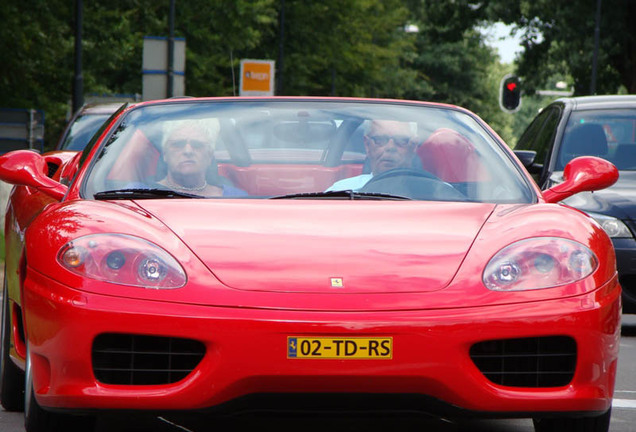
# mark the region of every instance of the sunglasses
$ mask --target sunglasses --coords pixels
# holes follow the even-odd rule
[[[199,140],[187,139],[180,140],[176,140],[167,142],[168,147],[175,150],[181,150],[185,148],[186,144],[190,145],[192,149],[197,150],[201,150],[208,146],[208,143]]]
[[[392,140],[395,145],[402,148],[407,147],[410,141],[411,137],[407,136],[378,135],[369,136],[367,137],[374,142],[376,146],[381,147],[385,146]]]

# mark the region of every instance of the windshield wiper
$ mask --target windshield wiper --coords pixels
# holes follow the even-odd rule
[[[167,189],[156,189],[133,188],[129,189],[122,189],[103,191],[94,194],[94,198],[98,200],[121,199],[145,199],[168,198],[203,198],[202,196],[182,193]]]
[[[412,200],[411,198],[403,196],[383,193],[358,192],[351,190],[340,190],[338,191],[314,192],[283,195],[270,197],[270,199],[313,199],[317,198],[330,199],[367,200]]]

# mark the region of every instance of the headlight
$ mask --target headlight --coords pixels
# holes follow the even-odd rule
[[[588,212],[587,214],[597,221],[606,232],[611,238],[633,238],[632,234],[628,227],[619,219],[613,217],[600,214],[596,213]]]
[[[58,262],[64,267],[72,272],[85,277],[122,285],[156,289],[171,289],[183,287],[187,281],[185,272],[175,258],[158,246],[141,238],[122,234],[95,234],[81,237],[70,242],[63,246],[58,254]]]
[[[567,239],[552,237],[539,237],[516,242],[500,250],[488,263],[483,274],[483,281],[487,288],[496,291],[513,291],[549,288],[567,284],[580,280],[590,275],[598,266],[598,260],[592,251],[580,243]]]

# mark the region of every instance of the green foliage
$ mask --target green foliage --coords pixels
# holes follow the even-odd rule
[[[489,123],[510,144],[537,110],[526,103],[527,95],[556,76],[568,77],[580,92],[590,83],[584,79],[590,66],[590,38],[580,38],[581,34],[593,35],[594,2],[555,0],[485,1],[463,0],[445,1],[429,0],[192,0],[176,2],[175,33],[186,40],[186,94],[194,96],[225,96],[237,93],[239,61],[244,58],[276,60],[282,83],[276,94],[404,98],[457,104],[472,110]],[[6,0],[0,10],[0,51],[4,68],[0,78],[0,107],[44,109],[46,116],[46,146],[55,144],[69,112],[74,71],[74,0]],[[141,94],[143,36],[168,36],[169,2],[152,0],[114,0],[107,2],[84,2],[83,51],[84,93]],[[498,107],[499,83],[504,74],[513,73],[514,65],[502,65],[476,29],[490,20],[514,23],[523,28],[527,51],[518,66],[525,89],[523,108],[516,114],[503,113]],[[634,30],[615,8],[604,8],[599,82],[605,92],[620,85],[634,93],[633,63],[636,56],[625,55],[625,43],[634,40]],[[631,0],[616,0],[630,14],[635,7]],[[405,24],[416,24],[420,32],[405,33]],[[583,28],[578,25],[577,18],[583,17]]]
[[[524,78],[527,92],[543,88],[546,80],[554,74],[572,77],[576,95],[590,94],[592,72],[597,2],[588,0],[521,0],[514,2],[503,0],[487,0],[488,17],[495,21],[500,20],[509,24],[515,24],[520,30],[525,50],[517,69]],[[617,93],[622,86],[631,93],[636,93],[636,58],[635,54],[636,28],[634,22],[636,15],[636,2],[631,0],[604,1],[601,11],[600,32],[596,89],[596,94],[608,94]]]
[[[419,77],[415,85],[410,87],[405,94],[406,98],[435,101],[454,104],[466,107],[479,115],[494,128],[504,140],[509,141],[513,138],[512,129],[513,115],[503,113],[499,107],[499,82],[504,75],[511,72],[511,67],[500,64],[492,48],[485,45],[482,35],[475,30],[483,22],[485,11],[475,6],[474,2],[463,0],[448,2],[414,0],[408,2],[414,21],[421,31],[417,34],[416,55],[412,65]]]
[[[260,58],[270,58],[271,53],[266,57],[253,52],[267,38],[277,33],[277,11],[272,0],[245,1],[222,1],[194,0],[177,4],[176,34],[186,38],[186,94],[194,96],[229,96],[238,92],[238,70],[240,59],[256,55]]]
[[[6,0],[0,8],[0,49],[2,68],[0,76],[0,107],[45,109],[47,124],[61,124],[65,116],[69,94],[66,89],[70,88],[72,76],[73,42],[71,29],[68,25],[72,16],[71,3],[63,0]]]
[[[309,2],[302,0],[286,0],[284,4],[283,85],[277,89],[277,94],[294,95],[385,96],[398,97],[403,91],[403,82],[415,79],[415,72],[400,66],[413,47],[413,39],[407,37],[403,29],[408,13],[401,0],[360,0],[356,1],[328,0],[317,2]],[[277,59],[280,36],[278,32],[266,44],[265,54],[272,53],[270,58]]]

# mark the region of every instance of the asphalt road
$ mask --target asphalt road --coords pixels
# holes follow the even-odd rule
[[[407,431],[472,432],[529,432],[534,430],[531,420],[487,420],[456,422],[450,422],[438,419],[415,417],[411,418],[350,416],[346,417],[326,416],[290,416],[254,415],[247,417],[219,419],[200,417],[181,418],[131,415],[124,417],[99,418],[96,429],[97,432],[207,432],[229,430],[267,430],[303,432],[314,431],[330,431],[366,432],[392,430]],[[619,366],[610,432],[633,432],[636,428],[636,315],[624,315],[620,351]],[[0,432],[24,432],[23,413],[12,413],[0,410]]]

